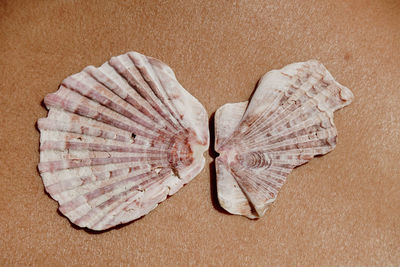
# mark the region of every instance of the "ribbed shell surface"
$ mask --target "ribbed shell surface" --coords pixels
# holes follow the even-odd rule
[[[337,131],[333,121],[333,112],[351,103],[354,97],[351,91],[337,82],[322,64],[314,60],[291,64],[279,70],[274,70],[265,74],[259,82],[250,102],[227,104],[218,109],[215,116],[215,148],[220,154],[216,161],[218,198],[222,207],[231,213],[256,218],[263,216],[269,204],[273,202],[292,169],[307,162],[317,155],[323,155],[335,148],[337,136]]]
[[[49,111],[46,118],[39,119],[38,126],[40,133],[40,162],[38,166],[46,191],[60,204],[59,209],[73,224],[95,230],[102,230],[134,220],[148,213],[168,196],[173,194],[197,175],[203,169],[205,161],[203,154],[209,146],[208,116],[203,106],[179,84],[172,69],[159,60],[134,52],[130,52],[111,59],[98,68],[91,66],[76,74],[70,76],[61,83],[58,91],[45,97],[44,102]]]

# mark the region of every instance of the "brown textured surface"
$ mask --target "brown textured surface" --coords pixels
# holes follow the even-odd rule
[[[238,1],[234,3],[186,1],[137,2],[119,1],[0,1],[0,152],[0,264],[73,265],[149,264],[240,265],[296,264],[303,265],[400,265],[400,97],[400,5],[398,1],[301,1],[292,4],[284,0],[266,3]],[[247,100],[259,78],[267,71],[294,62],[315,58],[321,61],[338,81],[354,91],[355,100],[350,106],[334,114],[339,134],[338,145],[334,151],[294,170],[273,206],[262,219],[255,221],[222,213],[216,208],[213,168],[207,168],[189,184],[144,218],[120,228],[97,235],[72,227],[68,220],[56,212],[57,203],[44,193],[41,180],[37,171],[39,134],[35,127],[36,119],[47,115],[40,103],[46,94],[56,91],[62,79],[90,64],[99,65],[111,56],[122,54],[130,49],[161,59],[172,67],[183,86],[203,103],[210,115],[223,103]],[[209,164],[213,158],[207,155]]]

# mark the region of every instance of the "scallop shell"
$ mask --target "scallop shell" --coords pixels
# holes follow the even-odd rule
[[[354,97],[351,91],[337,82],[322,64],[314,60],[306,62],[291,64],[279,70],[274,70],[267,73],[262,77],[250,102],[227,104],[219,108],[215,115],[215,148],[219,155],[216,160],[218,198],[222,207],[232,214],[244,215],[250,218],[258,218],[264,215],[269,204],[273,202],[292,169],[307,162],[317,155],[324,155],[335,148],[337,136],[337,131],[333,121],[333,112],[351,103]]]
[[[79,73],[70,76],[62,82],[57,92],[46,96],[44,102],[49,111],[47,118],[39,119],[38,126],[40,133],[40,162],[38,166],[46,191],[59,203],[59,209],[73,224],[95,230],[102,230],[134,220],[150,212],[162,201],[179,190],[182,186],[190,181],[203,169],[205,162],[203,154],[209,147],[209,137],[207,113],[202,105],[179,84],[172,69],[159,60],[134,52],[130,52],[110,59],[99,68],[89,66]]]

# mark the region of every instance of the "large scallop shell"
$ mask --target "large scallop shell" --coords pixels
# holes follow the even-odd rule
[[[333,121],[333,112],[349,104],[354,97],[351,91],[338,83],[321,63],[312,60],[307,62],[291,64],[279,70],[274,70],[267,73],[262,77],[250,102],[227,104],[219,108],[215,115],[215,148],[220,154],[216,161],[218,198],[222,207],[232,214],[244,215],[250,218],[257,218],[263,216],[269,204],[273,202],[292,169],[309,161],[316,155],[326,154],[336,146],[337,131]]]
[[[209,137],[207,113],[202,105],[179,84],[172,69],[159,60],[133,52],[111,58],[99,68],[88,66],[82,71],[67,78],[62,82],[57,92],[46,96],[44,102],[49,111],[47,118],[39,119],[38,126],[40,133],[40,162],[38,166],[46,191],[59,203],[59,210],[74,224],[96,230],[103,230],[138,218],[148,213],[168,196],[173,194],[197,175],[206,164],[202,153],[208,149]]]

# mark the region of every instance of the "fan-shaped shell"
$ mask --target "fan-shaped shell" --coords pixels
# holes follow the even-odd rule
[[[336,82],[323,65],[315,60],[306,62],[291,64],[279,70],[274,70],[267,73],[262,77],[250,102],[227,104],[218,109],[215,116],[215,148],[220,154],[216,161],[218,198],[222,207],[231,213],[256,218],[263,216],[269,204],[273,202],[292,169],[309,161],[316,155],[326,154],[336,146],[337,131],[333,121],[333,112],[349,104],[355,98],[350,90]]]
[[[111,58],[99,68],[88,66],[82,71],[67,78],[62,82],[57,92],[46,96],[44,102],[49,111],[47,118],[39,119],[38,126],[40,133],[40,162],[38,166],[46,191],[59,203],[59,210],[74,224],[96,230],[102,230],[134,220],[148,213],[169,195],[173,194],[197,175],[203,169],[205,161],[202,153],[208,149],[209,137],[207,113],[202,105],[179,84],[172,69],[159,60],[133,52]]]

